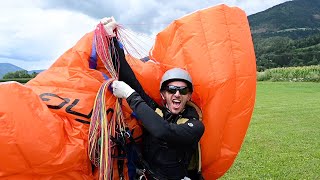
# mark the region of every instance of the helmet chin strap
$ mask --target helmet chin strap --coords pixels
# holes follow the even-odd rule
[[[162,93],[163,92],[160,92],[161,100],[162,107],[165,107],[170,113],[170,110],[168,109],[166,101]]]
[[[161,100],[162,107],[164,107],[168,112],[172,113],[169,109],[167,105],[166,101],[162,96],[162,102]]]

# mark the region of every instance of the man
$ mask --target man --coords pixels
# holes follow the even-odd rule
[[[197,167],[193,167],[194,174],[188,168],[192,157],[198,149],[198,143],[204,132],[204,125],[199,119],[200,109],[190,101],[193,90],[192,80],[188,72],[179,68],[173,68],[164,73],[159,87],[161,96],[163,101],[163,106],[160,106],[145,93],[141,85],[135,76],[131,68],[125,59],[124,51],[120,47],[115,35],[114,30],[117,24],[113,17],[109,18],[103,18],[100,22],[104,24],[106,31],[113,42],[112,53],[113,64],[118,64],[119,70],[119,81],[112,82],[113,94],[119,98],[125,98],[132,110],[143,125],[145,129],[143,140],[142,156],[140,162],[146,171],[146,175],[148,179],[171,179],[177,180],[186,178],[187,176],[193,179],[198,178]]]
[[[146,134],[144,137],[144,144],[143,151],[144,157],[149,166],[150,170],[148,175],[148,179],[182,179],[188,176],[188,166],[192,156],[197,149],[197,145],[204,132],[204,127],[195,108],[187,103],[189,102],[193,91],[193,85],[190,75],[185,70],[178,68],[174,68],[169,70],[163,75],[160,86],[160,94],[164,103],[164,107],[157,106],[153,107],[148,106],[138,93],[123,81],[114,81],[112,85],[114,95],[119,98],[125,98],[133,111],[142,122],[143,125],[146,130]]]

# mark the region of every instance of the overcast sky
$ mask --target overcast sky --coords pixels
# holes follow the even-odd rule
[[[85,33],[93,30],[101,18],[105,17],[114,16],[117,21],[125,27],[131,29],[136,32],[143,33],[153,36],[160,31],[174,20],[194,11],[223,3],[229,6],[236,6],[242,9],[249,15],[262,11],[289,0],[191,0],[184,1],[180,0],[103,0],[9,0],[1,2],[0,21],[0,63],[11,63],[27,70],[47,69],[54,61],[68,49],[74,45]]]

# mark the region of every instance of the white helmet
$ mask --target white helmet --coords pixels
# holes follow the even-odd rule
[[[193,86],[191,77],[188,72],[180,68],[173,68],[171,69],[166,71],[162,77],[160,85],[160,90],[163,90],[167,84],[171,82],[176,80],[180,80],[186,82],[188,87],[190,90],[190,92],[193,92]]]

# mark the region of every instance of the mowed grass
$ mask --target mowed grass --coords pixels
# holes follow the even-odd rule
[[[225,175],[221,179],[302,179],[320,179],[320,83],[296,82],[259,82],[257,85],[257,94],[254,112],[242,147],[233,165]]]

